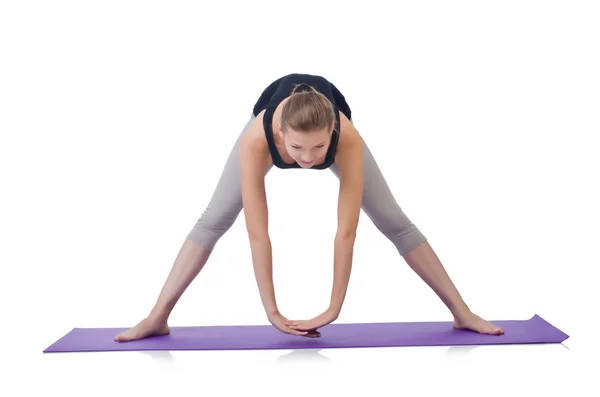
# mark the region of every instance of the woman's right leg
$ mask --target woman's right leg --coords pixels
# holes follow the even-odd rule
[[[240,166],[240,149],[241,139],[254,119],[253,115],[248,122],[234,144],[208,206],[187,236],[177,256],[163,287],[153,308],[148,316],[134,327],[116,336],[115,341],[130,341],[169,333],[167,322],[171,312],[183,293],[203,268],[218,241],[230,228],[236,220],[242,209]]]

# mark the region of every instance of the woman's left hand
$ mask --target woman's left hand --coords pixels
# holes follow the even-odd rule
[[[308,320],[288,320],[284,323],[290,328],[301,331],[315,331],[319,328],[324,326],[336,320],[339,314],[334,310],[328,309],[320,315],[312,319]]]

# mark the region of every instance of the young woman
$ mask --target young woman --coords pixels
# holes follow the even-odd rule
[[[503,334],[502,329],[472,313],[461,297],[424,235],[409,219],[395,200],[375,160],[352,122],[351,110],[341,92],[328,80],[320,76],[305,74],[290,74],[276,80],[265,89],[255,105],[250,119],[233,146],[210,202],[185,240],[155,305],[147,317],[132,328],[115,336],[115,340],[123,342],[170,333],[167,320],[177,301],[203,267],[218,241],[233,224],[243,207],[251,249],[254,270],[262,302],[270,323],[284,333],[309,337],[320,337],[318,329],[336,320],[342,308],[350,276],[354,245],[360,210],[364,211],[386,238],[391,241],[408,264],[433,290],[450,310],[454,320],[453,327],[489,334]],[[292,322],[280,313],[275,299],[272,275],[271,243],[268,232],[268,215],[264,180],[266,175],[273,166],[284,169],[297,168],[320,170],[330,169],[339,179],[338,223],[334,248],[334,279],[330,305],[325,312],[312,319]]]

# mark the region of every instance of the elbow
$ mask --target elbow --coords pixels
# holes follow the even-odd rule
[[[251,244],[267,242],[269,242],[269,236],[267,231],[262,230],[258,230],[248,229],[248,237]]]
[[[354,228],[350,228],[348,229],[339,229],[336,234],[336,240],[343,242],[354,242],[356,238],[356,229]]]

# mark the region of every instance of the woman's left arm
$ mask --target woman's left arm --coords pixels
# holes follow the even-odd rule
[[[355,127],[347,120],[342,120],[341,125],[342,132],[340,138],[336,160],[339,170],[339,176],[340,182],[338,204],[338,223],[334,246],[334,273],[332,293],[329,309],[337,318],[341,310],[346,294],[352,266],[354,246],[361,207],[363,194],[363,141]]]
[[[362,138],[351,122],[342,115],[340,139],[337,147],[336,162],[339,169],[339,176],[340,182],[338,204],[338,225],[335,237],[334,252],[334,272],[332,293],[330,304],[327,310],[315,318],[308,320],[287,320],[285,325],[298,330],[315,330],[336,320],[340,313],[345,297],[350,277],[357,226],[362,205],[363,187],[363,143]]]

